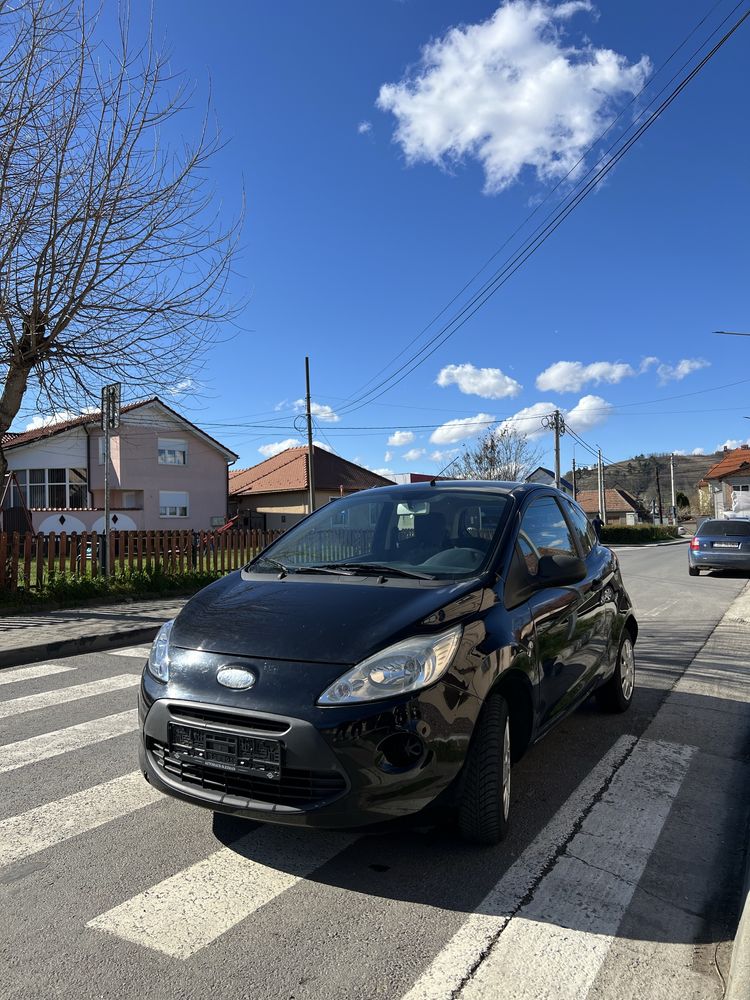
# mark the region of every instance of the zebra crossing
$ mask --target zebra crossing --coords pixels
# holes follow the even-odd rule
[[[472,1000],[501,996],[517,999],[586,997],[615,943],[617,931],[691,765],[696,749],[666,741],[620,736],[521,853],[500,875],[473,911],[463,914],[455,931],[432,954],[425,954],[421,973],[402,984],[400,1000],[436,1000],[457,997]],[[80,681],[75,665],[50,663],[0,672],[0,720],[72,703],[86,705],[95,717],[12,742],[3,742],[0,723],[0,775],[57,759],[69,762],[80,788],[56,798],[54,788],[44,787],[42,802],[0,820],[0,888],[4,870],[66,850],[74,859],[97,833],[116,856],[120,825],[128,820],[146,845],[155,810],[172,810],[177,820],[203,830],[210,824],[210,814],[163,797],[147,784],[129,756],[122,759],[122,773],[99,782],[87,780],[87,758],[120,737],[133,740],[138,724],[136,708],[122,708],[124,698],[134,695],[139,675],[119,672]],[[314,892],[309,876],[330,863],[340,863],[364,839],[355,833],[320,833],[262,825],[186,864],[175,860],[173,868],[143,886],[136,876],[131,887],[121,877],[100,891],[102,904],[67,931],[85,938],[87,954],[135,947],[169,962],[208,961],[212,950],[227,934],[246,926],[252,934],[254,916],[262,909],[266,917],[291,892]],[[105,655],[144,659],[143,647]],[[50,891],[60,893],[59,905],[65,909],[65,885],[55,883]],[[138,856],[130,858],[131,871],[138,872]],[[25,693],[22,684],[46,688]],[[500,993],[498,984],[515,983]]]

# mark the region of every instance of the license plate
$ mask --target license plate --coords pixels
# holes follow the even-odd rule
[[[218,769],[247,774],[272,780],[279,780],[281,776],[281,745],[279,741],[246,736],[169,723],[169,740],[170,752],[182,760],[201,763]]]
[[[712,544],[714,549],[720,548],[723,549],[739,549],[739,543],[731,542],[716,542]]]

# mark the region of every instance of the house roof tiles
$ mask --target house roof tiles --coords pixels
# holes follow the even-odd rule
[[[286,450],[250,468],[230,471],[229,482],[230,496],[307,490],[308,486],[307,447],[295,447]],[[351,492],[378,486],[391,485],[391,481],[324,449],[313,446],[315,480],[316,490],[328,491],[332,494],[337,493],[343,488],[344,492]]]
[[[626,491],[618,487],[605,489],[605,501],[607,513],[620,513],[639,512],[641,508],[639,502]],[[601,511],[598,490],[582,490],[577,493],[576,501],[587,514],[595,514]]]
[[[750,447],[742,447],[727,452],[718,463],[711,467],[704,477],[707,480],[718,479],[722,479],[729,475],[735,474],[741,470],[745,475],[750,474]]]

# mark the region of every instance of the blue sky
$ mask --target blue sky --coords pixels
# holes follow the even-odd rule
[[[562,408],[580,435],[614,461],[639,452],[712,450],[727,441],[744,442],[750,433],[750,382],[717,389],[750,377],[750,339],[712,336],[713,329],[750,330],[747,290],[750,140],[740,98],[748,89],[749,21],[569,219],[478,313],[406,379],[372,402],[352,410],[346,403],[418,335],[543,199],[542,215],[570,188],[570,180],[549,192],[582,151],[645,83],[648,100],[734,4],[721,1],[678,59],[649,84],[658,66],[708,11],[710,2],[599,4],[499,4],[474,0],[289,0],[283,4],[228,0],[211,8],[197,0],[158,0],[156,22],[172,49],[174,66],[197,84],[196,116],[210,76],[213,102],[228,144],[214,163],[213,178],[224,211],[231,214],[244,184],[248,214],[232,293],[247,299],[238,334],[208,357],[199,391],[174,396],[175,406],[240,454],[239,466],[251,465],[299,434],[294,427],[295,402],[304,394],[304,356],[309,353],[318,418],[315,439],[374,469],[435,472],[483,426],[522,413],[521,428],[535,433],[549,404]],[[550,464],[551,440],[548,434],[535,439]],[[563,440],[563,463],[568,468],[573,454],[571,438]],[[636,102],[622,117],[626,126],[639,106]],[[590,461],[579,445],[578,463]]]

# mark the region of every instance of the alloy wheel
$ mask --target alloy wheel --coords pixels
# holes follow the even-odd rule
[[[624,637],[620,651],[620,676],[622,695],[625,700],[629,701],[633,693],[635,681],[635,663],[634,652],[632,642],[629,637]]]

